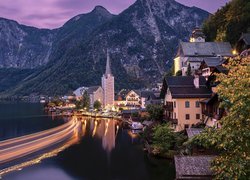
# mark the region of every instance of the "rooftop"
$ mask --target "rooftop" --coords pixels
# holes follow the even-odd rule
[[[165,79],[167,86],[171,92],[172,98],[207,98],[211,97],[212,93],[212,91],[206,87],[206,81],[205,77],[201,76],[199,78],[199,88],[195,88],[194,83],[194,77],[192,76],[170,76]]]
[[[176,179],[212,179],[213,174],[210,168],[211,161],[216,157],[214,156],[176,156],[174,157],[175,161],[176,175]]]
[[[232,48],[230,44],[231,43],[225,42],[181,42],[179,46],[179,48],[177,56],[196,56],[209,57],[224,56],[229,57],[233,56],[231,50],[232,52]]]
[[[195,136],[196,135],[200,134],[204,129],[200,128],[187,128],[186,131],[189,139],[190,138],[191,138]]]
[[[239,41],[243,40],[244,41],[246,45],[250,45],[250,33],[246,33],[242,34],[242,35],[239,40]]]

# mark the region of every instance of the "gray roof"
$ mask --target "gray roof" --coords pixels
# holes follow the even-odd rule
[[[206,81],[205,77],[201,76],[199,78],[199,88],[195,88],[194,84],[193,83],[194,77],[192,76],[171,76],[166,78],[166,82],[169,89],[173,98],[207,98],[211,97],[212,93],[212,91],[206,87]]]
[[[232,49],[230,43],[226,42],[181,42],[180,44],[179,51],[177,56],[201,56],[208,57],[225,56],[233,56],[231,51]]]
[[[92,94],[96,91],[97,91],[100,86],[91,86],[93,87],[88,87],[88,89],[86,90],[88,94]]]
[[[205,59],[203,60],[205,64],[209,67],[215,67],[221,65],[225,62],[225,60],[219,57],[205,57],[207,58],[203,58]]]
[[[191,138],[195,136],[196,135],[200,134],[204,129],[200,128],[187,128],[186,131],[189,139],[190,138]]]
[[[175,161],[176,175],[176,179],[211,179],[213,175],[213,173],[210,168],[211,164],[211,161],[216,157],[214,156],[176,156],[174,157]]]
[[[194,78],[193,76],[170,76],[166,78],[166,80],[168,87],[194,87],[194,86],[193,82]],[[202,76],[199,77],[199,82],[200,86],[206,86],[206,79]]]
[[[140,96],[148,99],[148,98],[155,99],[156,99],[156,97],[154,91],[141,91],[141,92]]]
[[[246,45],[250,45],[250,33],[246,33],[242,34],[242,35],[239,40],[239,41],[242,40],[244,41]]]

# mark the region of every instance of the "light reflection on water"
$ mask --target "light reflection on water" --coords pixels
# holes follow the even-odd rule
[[[44,154],[45,159],[41,159],[39,164],[32,165],[32,166],[23,168],[21,171],[15,171],[4,176],[3,179],[18,180],[44,180],[44,179],[48,180],[87,179],[134,179],[142,179],[147,180],[154,179],[173,179],[173,169],[171,165],[168,171],[167,169],[169,165],[164,161],[162,172],[154,169],[154,166],[150,165],[147,161],[142,150],[141,143],[137,136],[129,131],[122,128],[120,121],[109,119],[86,119],[78,117],[78,120],[81,124],[72,137],[72,139],[59,149],[47,153],[47,158]],[[167,177],[165,172],[170,173],[168,178]]]

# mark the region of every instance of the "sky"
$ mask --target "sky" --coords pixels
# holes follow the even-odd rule
[[[1,17],[18,21],[19,23],[40,28],[47,28],[51,29],[59,27],[63,25],[66,21],[75,16],[79,14],[90,12],[96,5],[100,5],[104,7],[109,11],[114,14],[118,14],[127,8],[135,2],[135,0],[0,0],[0,17]],[[227,2],[231,0],[175,0],[181,3],[188,6],[195,6],[208,11],[208,12],[213,13]]]

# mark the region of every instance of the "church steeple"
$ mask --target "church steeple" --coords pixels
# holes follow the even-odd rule
[[[108,74],[111,75],[112,75],[111,70],[110,58],[108,48],[107,51],[107,56],[106,69],[105,73],[106,77]]]

